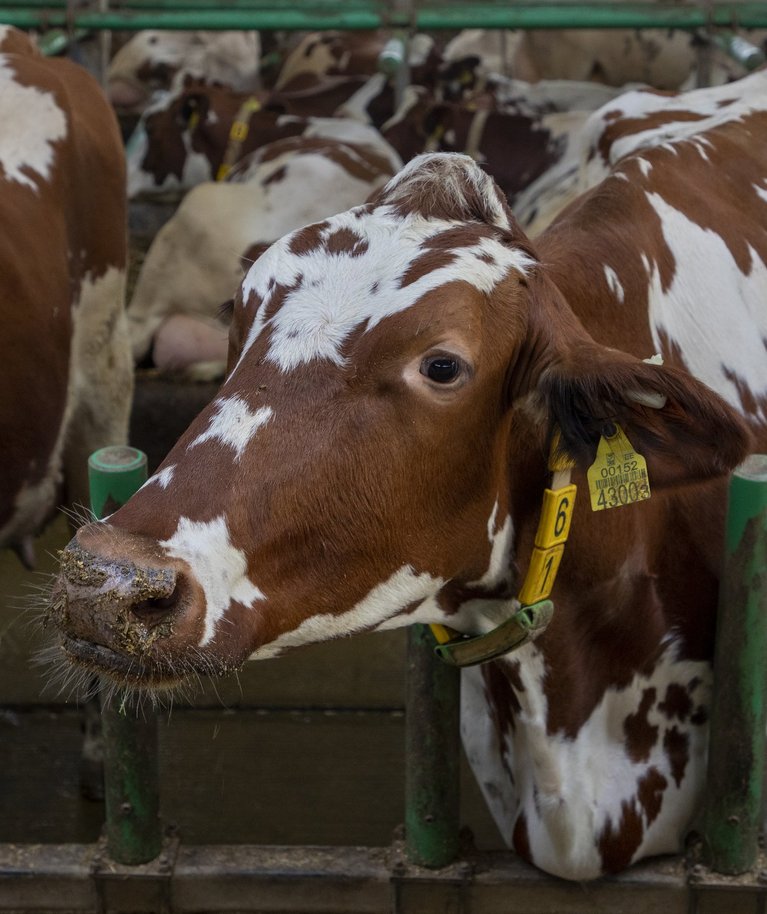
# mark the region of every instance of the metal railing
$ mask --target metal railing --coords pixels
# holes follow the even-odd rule
[[[24,3],[0,2],[0,22],[22,28],[110,29],[115,30],[168,29],[356,30],[391,29],[444,30],[471,28],[505,29],[620,28],[647,29],[767,28],[767,3],[730,0],[695,3],[655,2],[636,3],[591,2],[512,3],[504,2],[451,2],[447,0],[389,3],[373,0],[294,0],[288,5],[266,0],[231,0],[224,5],[211,0],[123,0],[112,2],[109,9],[98,9],[96,4],[85,5],[59,0],[28,0]]]

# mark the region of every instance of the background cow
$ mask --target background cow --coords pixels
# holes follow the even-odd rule
[[[126,244],[125,164],[115,117],[96,82],[76,63],[42,58],[22,33],[5,27],[0,32],[0,113],[7,128],[0,143],[0,200],[4,230],[0,247],[3,323],[0,339],[0,428],[4,450],[4,470],[0,484],[0,546],[15,546],[27,562],[32,562],[31,540],[62,501],[88,506],[87,458],[98,447],[125,442],[132,387],[132,366],[123,310]]]
[[[392,176],[398,167],[396,153],[370,128],[361,127],[360,132],[369,131],[369,143],[350,143],[319,136],[296,136],[267,145],[243,163],[231,181],[198,185],[185,197],[176,213],[161,230],[147,253],[128,311],[134,357],[141,361],[152,347],[153,364],[163,371],[177,371],[194,366],[195,377],[224,374],[227,351],[228,324],[220,315],[220,305],[232,296],[252,258],[288,231],[363,202]]]
[[[690,89],[697,85],[704,39],[686,30],[630,29],[555,29],[516,31],[497,31],[470,29],[462,32],[444,46],[445,65],[457,86],[476,86],[493,74],[500,73],[533,83],[543,79],[588,80],[618,87],[630,82],[642,82],[664,90]],[[707,61],[708,81],[711,85],[719,85],[744,76],[744,67],[714,46],[710,50]],[[746,33],[745,38],[757,47],[764,45],[765,33],[759,30]]]
[[[367,143],[371,140],[371,128],[353,120],[341,118],[302,118],[268,110],[255,100],[252,107],[243,113],[245,97],[226,88],[192,80],[179,92],[170,94],[148,108],[128,145],[128,196],[182,193],[199,183],[216,179],[221,173],[222,164],[229,152],[234,163],[268,143],[291,136],[323,136],[344,141]],[[233,153],[230,133],[235,119],[241,119],[248,127]]]
[[[119,110],[142,110],[155,91],[167,91],[182,80],[185,74],[219,83],[238,91],[252,91],[260,87],[260,37],[257,31],[225,31],[215,32],[198,31],[146,30],[135,33],[114,55],[107,71],[107,90],[110,101]]]
[[[464,676],[462,730],[467,753],[503,836],[520,855],[551,873],[577,880],[614,872],[645,856],[677,850],[701,796],[726,474],[754,447],[767,447],[767,314],[767,160],[767,72],[728,87],[673,98],[646,93],[627,96],[613,109],[613,146],[629,138],[627,152],[612,164],[604,146],[597,150],[608,177],[568,207],[534,245],[522,233],[497,186],[466,156],[435,154],[413,160],[368,204],[291,233],[270,247],[250,269],[234,302],[227,378],[211,405],[196,419],[146,486],[104,524],[87,524],[66,551],[52,609],[67,657],[130,686],[163,688],[198,672],[225,673],[250,658],[270,658],[294,646],[356,632],[429,621],[479,636],[507,621],[523,604],[544,488],[560,489],[569,473],[581,488],[562,565],[552,596],[556,609],[545,633]],[[598,454],[611,454],[638,492],[630,507],[586,475]],[[666,365],[642,361],[656,351]]]

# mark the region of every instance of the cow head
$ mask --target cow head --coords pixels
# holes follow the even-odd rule
[[[511,613],[518,582],[515,530],[535,513],[547,478],[546,457],[553,430],[581,469],[592,461],[605,422],[619,421],[651,466],[655,488],[723,473],[743,456],[747,438],[739,419],[718,397],[683,373],[649,364],[597,344],[586,334],[518,227],[495,183],[465,156],[436,154],[413,160],[370,203],[286,235],[250,268],[233,303],[228,375],[216,398],[184,434],[156,473],[132,499],[105,521],[84,526],[64,553],[52,613],[70,658],[127,682],[162,685],[196,672],[225,672],[252,658],[272,657],[291,646],[418,621],[446,623],[461,631],[478,631]]]
[[[152,104],[147,107],[127,145],[128,197],[171,192],[183,192],[200,183],[214,179],[228,147],[232,124],[248,96],[225,86],[186,76],[182,88],[172,92],[158,94]],[[301,132],[299,126],[274,133],[278,114],[259,111],[257,125],[250,120],[250,131],[242,152],[251,150],[282,135]]]
[[[141,111],[154,92],[171,90],[177,74],[182,72],[204,74],[211,80],[221,81],[237,89],[245,89],[257,83],[260,48],[258,32],[209,32],[199,31],[146,30],[138,32],[118,50],[112,59],[107,72],[107,95],[117,109]]]

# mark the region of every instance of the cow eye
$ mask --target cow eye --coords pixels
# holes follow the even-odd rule
[[[461,372],[461,363],[457,358],[450,356],[445,356],[441,355],[429,357],[423,360],[421,367],[421,372],[431,380],[440,384],[448,384],[456,380]]]

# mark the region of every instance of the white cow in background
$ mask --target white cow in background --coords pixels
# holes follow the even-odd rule
[[[138,32],[115,54],[107,71],[107,90],[110,100],[116,108],[141,110],[154,91],[170,89],[185,73],[225,84],[239,91],[248,91],[258,88],[261,51],[260,37],[258,31],[175,31],[146,30]]]
[[[400,166],[396,153],[381,138],[365,144],[324,137],[303,135],[280,140],[260,149],[238,173],[245,183],[207,182],[191,189],[170,221],[161,229],[148,252],[128,312],[134,356],[138,361],[152,351],[154,365],[162,371],[183,371],[199,380],[222,375],[226,363],[228,327],[219,315],[221,304],[232,296],[242,278],[243,271],[273,241],[290,231],[364,202],[368,196],[385,184]]]

